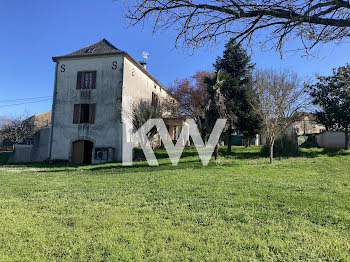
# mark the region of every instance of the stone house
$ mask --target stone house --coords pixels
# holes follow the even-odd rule
[[[294,132],[299,136],[303,136],[322,133],[322,132],[326,131],[326,127],[319,122],[316,115],[308,112],[296,112],[293,117],[292,116],[291,122],[287,129],[288,134],[289,133]]]
[[[296,112],[290,119],[289,124],[283,133],[292,136],[298,136],[298,144],[302,144],[306,141],[308,136],[315,135],[322,133],[326,131],[326,126],[322,125],[315,114],[307,112]],[[262,132],[256,141],[259,141],[255,144],[259,145],[263,145],[267,143],[266,136]]]
[[[52,57],[56,65],[52,112],[51,130],[49,148],[49,161],[67,161],[75,163],[97,163],[122,160],[122,145],[123,127],[129,132],[132,128],[131,120],[127,115],[131,109],[133,102],[139,99],[150,100],[154,104],[161,100],[165,100],[175,105],[177,102],[163,85],[146,70],[145,62],[138,62],[126,52],[118,49],[105,39],[96,43],[65,55]],[[174,139],[175,130],[179,129],[180,122],[167,120],[166,124]]]

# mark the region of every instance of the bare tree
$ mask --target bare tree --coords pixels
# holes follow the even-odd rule
[[[150,101],[141,99],[134,102],[132,106],[131,111],[129,118],[132,122],[134,131],[138,131],[149,119],[156,119],[161,118],[172,115],[172,107],[169,107],[169,101],[165,100],[156,104],[155,104]],[[153,127],[147,134],[148,140],[152,142],[152,139],[158,132],[156,127]],[[152,144],[153,148],[155,146],[153,142]],[[144,144],[147,141],[143,141]]]
[[[149,20],[153,26],[153,31],[175,28],[177,31],[176,46],[181,45],[188,47],[196,48],[206,44],[215,44],[219,37],[235,38],[239,43],[243,41],[251,42],[254,35],[260,31],[264,30],[264,39],[273,43],[273,47],[281,51],[286,41],[290,38],[299,38],[301,42],[301,49],[308,51],[319,43],[336,42],[341,42],[349,37],[350,19],[350,2],[345,0],[228,0],[122,0],[125,5],[125,15],[130,21],[132,26]]]
[[[33,121],[29,121],[25,119],[27,119],[27,117],[20,116],[16,117],[8,118],[3,118],[1,122],[1,124],[0,131],[3,138],[7,138],[8,139],[14,144],[18,143],[20,139],[26,140],[30,140],[32,137],[34,133],[34,128]]]
[[[259,106],[256,109],[263,121],[263,124],[266,137],[270,150],[270,163],[273,163],[273,149],[276,138],[288,127],[292,120],[292,116],[300,109],[305,106],[306,99],[306,94],[303,86],[296,74],[286,70],[274,71],[276,70],[257,70],[255,73],[255,86],[258,97],[257,96]]]
[[[202,137],[206,137],[207,131],[205,120],[205,109],[207,101],[207,84],[203,82],[205,77],[210,76],[211,73],[208,71],[198,71],[191,77],[185,78],[180,80],[176,79],[168,88],[173,95],[178,101],[178,106],[180,115],[190,116],[196,123],[200,133]]]

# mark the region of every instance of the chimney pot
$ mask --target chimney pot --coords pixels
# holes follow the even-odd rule
[[[148,64],[144,61],[141,61],[139,62],[146,70],[146,66]]]

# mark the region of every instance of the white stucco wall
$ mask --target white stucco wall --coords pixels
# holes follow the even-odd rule
[[[122,117],[123,122],[127,131],[127,141],[130,141],[130,132],[132,129],[131,116],[132,108],[132,104],[139,99],[150,100],[152,99],[152,92],[158,95],[159,99],[169,99],[171,98],[167,91],[158,84],[142,70],[132,60],[131,62],[126,56],[124,59],[123,82],[123,86]]]
[[[114,148],[115,155],[113,160],[122,161],[122,138],[123,140],[122,121],[126,124],[127,131],[132,129],[131,119],[130,115],[133,101],[137,99],[152,99],[152,92],[156,93],[160,99],[165,98],[170,98],[169,94],[149,75],[140,68],[140,65],[130,59],[126,55],[109,56],[65,59],[58,62],[58,67],[56,88],[55,95],[53,129],[51,156],[51,160],[62,160],[71,161],[72,155],[72,142],[79,140],[91,140],[94,144],[94,148]],[[96,104],[95,113],[95,124],[73,124],[73,118],[74,104]],[[83,89],[76,90],[77,74],[80,71],[96,71],[96,89],[82,90]],[[117,70],[113,70],[113,62],[118,62]],[[65,70],[61,69],[63,64]],[[92,163],[97,163],[94,159]],[[127,138],[131,138],[128,134]]]
[[[146,74],[132,61],[131,61],[126,57],[124,58],[123,81],[123,98],[130,97],[134,101],[138,99],[152,100],[152,92],[158,95],[160,99],[165,98],[170,98],[167,92],[150,77]],[[126,98],[123,102],[123,106],[125,111],[130,111],[131,109],[130,100],[129,102]],[[126,121],[126,115],[125,118]]]
[[[106,148],[111,147],[115,148],[115,155],[114,160],[121,160],[121,152],[122,130],[120,109],[123,77],[123,66],[124,60],[122,55],[110,57],[99,57],[72,59],[66,59],[58,62],[57,82],[55,98],[53,129],[51,160],[71,160],[72,142],[81,139],[86,139],[94,142],[94,148]],[[73,116],[74,104],[86,104],[96,104],[95,113],[95,124],[73,124]],[[96,89],[86,90],[76,90],[77,74],[80,71],[96,71]],[[119,64],[116,70],[111,69],[115,60]],[[65,72],[60,68],[64,64]]]
[[[317,135],[316,138],[317,143],[320,147],[331,148],[341,149],[345,147],[345,133],[343,132],[339,132],[327,131],[323,133]]]

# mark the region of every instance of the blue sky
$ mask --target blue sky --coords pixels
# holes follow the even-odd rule
[[[142,51],[150,52],[147,69],[166,86],[175,79],[189,76],[198,70],[210,70],[217,56],[221,55],[224,47],[224,42],[219,43],[215,50],[199,49],[191,56],[180,50],[174,50],[175,33],[170,31],[160,34],[152,35],[149,25],[146,25],[142,33],[140,27],[132,28],[127,28],[127,22],[121,15],[121,1],[103,0],[49,0],[24,1],[10,0],[0,0],[0,20],[1,30],[0,53],[0,116],[25,114],[34,114],[46,111],[51,109],[51,100],[48,96],[52,96],[54,77],[54,63],[50,57],[68,53],[98,41],[105,38],[119,48],[128,52],[139,61],[142,57]],[[261,51],[257,47],[252,56],[253,60],[259,68],[275,68],[286,67],[297,72],[300,76],[310,78],[316,73],[326,74],[330,73],[332,68],[343,65],[350,61],[350,44],[343,44],[339,46],[325,45],[318,57],[304,57],[300,55],[285,55],[284,59],[280,58],[279,53],[272,51]],[[42,102],[24,104],[19,98],[45,97]],[[3,100],[15,100],[5,102]]]

